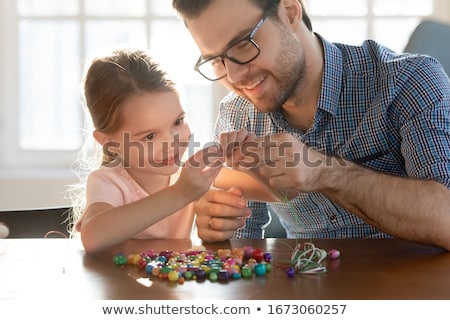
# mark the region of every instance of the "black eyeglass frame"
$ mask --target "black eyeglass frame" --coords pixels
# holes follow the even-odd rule
[[[199,68],[203,65],[215,59],[220,58],[225,67],[224,59],[226,58],[232,62],[240,65],[244,65],[254,60],[259,56],[260,52],[260,48],[258,44],[254,41],[254,37],[256,33],[269,15],[270,7],[264,11],[264,12],[262,17],[252,29],[247,36],[236,41],[229,45],[223,53],[219,55],[204,60],[203,61],[201,55],[194,66],[194,70],[200,73],[205,79],[212,81],[216,81],[221,79],[227,76],[227,72],[222,76],[217,78],[211,79],[201,72]],[[232,48],[239,43],[245,41],[246,41],[252,44],[257,50],[257,54],[252,58],[245,61],[240,61],[233,57],[228,55],[227,52]]]

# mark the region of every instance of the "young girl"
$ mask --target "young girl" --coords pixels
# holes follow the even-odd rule
[[[186,239],[190,238],[194,218],[193,203],[207,191],[220,171],[223,183],[219,183],[220,187],[225,187],[236,179],[241,186],[256,190],[260,188],[250,180],[242,179],[238,173],[229,175],[230,170],[223,170],[221,164],[223,160],[222,151],[215,146],[199,151],[181,166],[181,160],[188,146],[191,133],[174,84],[153,60],[144,51],[119,50],[108,56],[95,59],[88,69],[84,83],[84,91],[87,105],[94,127],[93,137],[102,147],[103,159],[101,167],[89,173],[84,194],[86,198],[79,207],[83,209],[76,222],[75,229],[80,232],[82,242],[87,252],[104,250],[131,238],[159,238]],[[272,197],[262,191],[261,198],[266,199]]]

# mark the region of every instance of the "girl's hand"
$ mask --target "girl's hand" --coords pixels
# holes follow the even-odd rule
[[[220,146],[214,145],[199,151],[186,161],[176,185],[182,194],[193,201],[198,199],[209,190],[214,180],[220,171],[224,161],[223,152]]]
[[[247,156],[245,148],[252,147],[252,146],[256,148],[258,146],[257,141],[255,145],[256,135],[248,132],[244,127],[238,131],[225,132],[220,135],[220,145],[224,151],[225,161],[227,166],[233,168],[239,169],[241,160]],[[242,149],[244,146],[244,150]]]

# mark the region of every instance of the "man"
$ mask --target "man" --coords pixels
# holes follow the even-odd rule
[[[292,201],[268,204],[254,202],[245,207],[240,190],[212,190],[196,204],[198,233],[204,241],[218,241],[234,237],[261,238],[263,225],[268,221],[267,205],[277,213],[289,237],[302,238],[399,237],[407,240],[431,244],[450,249],[450,81],[438,62],[427,56],[397,54],[373,41],[366,41],[360,46],[333,44],[313,32],[303,4],[297,0],[173,0],[173,6],[180,14],[201,52],[195,69],[211,81],[217,80],[233,92],[222,100],[215,138],[221,137],[229,156],[228,163],[236,167],[252,167],[251,171],[280,190],[299,193]]]

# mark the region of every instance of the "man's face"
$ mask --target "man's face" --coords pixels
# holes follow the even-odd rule
[[[274,22],[271,18],[267,18],[259,27],[255,33],[253,39],[260,49],[260,54],[252,61],[246,64],[236,64],[225,57],[224,61],[228,75],[219,81],[229,89],[250,100],[261,112],[272,112],[281,107],[291,95],[297,85],[304,68],[303,51],[297,39],[283,22]],[[197,17],[186,21],[193,38],[200,50],[202,59],[206,59],[223,54],[232,44],[241,39],[247,37],[259,22],[264,14],[263,10],[255,6],[250,1],[236,0],[214,1]]]

